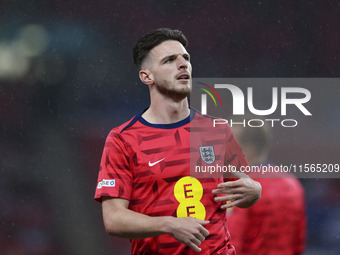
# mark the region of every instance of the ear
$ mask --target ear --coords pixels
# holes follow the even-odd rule
[[[150,71],[146,69],[147,70],[140,70],[139,73],[139,77],[142,82],[147,85],[151,85],[155,83],[154,82],[152,78],[152,75]]]

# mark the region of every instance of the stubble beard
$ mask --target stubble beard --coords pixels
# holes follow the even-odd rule
[[[160,84],[162,85],[156,85],[157,90],[162,94],[176,101],[180,101],[190,95],[192,86],[192,82],[190,80],[190,85],[189,87],[185,86],[180,88],[176,88],[178,87],[168,85],[166,81],[164,81]]]

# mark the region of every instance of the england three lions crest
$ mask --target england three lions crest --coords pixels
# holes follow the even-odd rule
[[[215,159],[215,154],[213,146],[199,146],[199,150],[200,152],[201,158],[205,163],[210,164],[214,163]]]

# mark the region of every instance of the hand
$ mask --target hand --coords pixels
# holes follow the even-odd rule
[[[196,252],[200,252],[201,248],[198,247],[205,239],[209,234],[209,231],[203,227],[211,222],[198,219],[190,217],[186,217],[174,218],[173,217],[169,225],[171,229],[170,229],[169,233],[178,241],[188,246]]]
[[[220,194],[226,194],[228,195],[216,197],[213,199],[217,202],[232,201],[227,204],[223,204],[220,208],[225,209],[235,206],[242,208],[247,208],[251,206],[256,203],[261,196],[262,187],[259,182],[255,181],[250,178],[246,174],[237,172],[235,175],[241,179],[239,179],[234,181],[230,181],[218,184],[218,187],[211,192],[215,195]]]

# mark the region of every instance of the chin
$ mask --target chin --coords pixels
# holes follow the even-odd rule
[[[173,98],[177,100],[181,100],[187,97],[191,92],[191,84],[181,84],[173,87],[172,88],[159,86],[157,88],[160,93],[167,96],[168,97]]]
[[[170,97],[176,100],[177,101],[185,99],[186,97],[190,95],[191,90],[189,88],[188,90],[184,90],[178,91],[179,90],[174,91],[170,91],[166,94]]]

